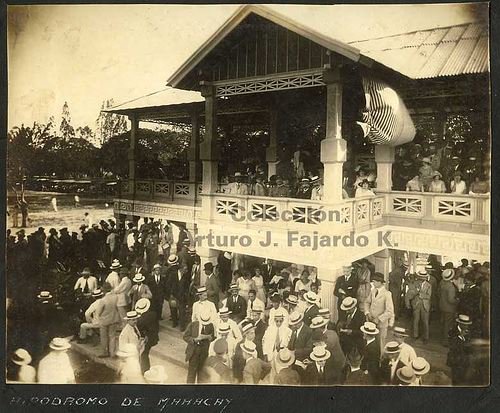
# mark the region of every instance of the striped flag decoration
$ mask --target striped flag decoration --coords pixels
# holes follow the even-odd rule
[[[362,116],[363,122],[357,122],[362,128],[365,136],[373,143],[394,146],[400,145],[412,141],[416,132],[415,127],[408,111],[403,101],[396,91],[384,82],[363,76],[362,80],[366,103],[366,106]]]

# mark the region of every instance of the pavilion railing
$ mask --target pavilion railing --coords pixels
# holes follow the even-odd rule
[[[123,182],[122,193],[125,195],[130,196],[134,195],[138,198],[161,201],[192,200],[199,199],[198,195],[201,193],[201,184],[195,182],[185,181],[155,180],[141,179],[140,179]]]

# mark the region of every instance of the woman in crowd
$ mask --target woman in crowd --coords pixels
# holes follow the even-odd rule
[[[416,174],[411,180],[407,182],[406,187],[406,191],[409,192],[423,192],[423,187],[422,183],[420,179],[420,175]]]
[[[445,193],[446,191],[446,187],[445,182],[441,180],[442,176],[440,172],[436,170],[433,174],[432,179],[428,187],[428,192],[437,193]]]
[[[359,185],[357,189],[356,190],[355,198],[374,196],[375,196],[375,193],[370,189],[369,185],[369,181],[365,178]]]
[[[265,303],[266,301],[266,295],[264,289],[264,282],[261,269],[260,267],[255,267],[254,271],[255,273],[252,279],[256,288],[257,298],[261,300],[261,301]]]
[[[239,294],[247,301],[248,301],[248,297],[249,291],[253,289],[257,290],[255,283],[255,282],[252,277],[250,271],[246,270],[243,270],[242,273],[243,275],[238,278],[237,281],[238,286],[239,290]]]
[[[450,187],[451,193],[458,194],[466,194],[467,190],[466,182],[462,180],[462,176],[460,172],[456,172],[454,176],[454,180],[451,182]]]

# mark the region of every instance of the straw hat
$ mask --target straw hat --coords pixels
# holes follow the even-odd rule
[[[402,327],[397,326],[393,328],[393,334],[394,336],[403,337],[409,337],[409,334],[406,329]]]
[[[232,291],[238,290],[239,292],[239,289],[238,284],[234,283],[232,285],[231,283],[229,290]]]
[[[219,315],[224,315],[222,316],[229,315],[233,312],[227,308],[229,307],[223,307],[219,309]]]
[[[257,356],[256,345],[254,342],[247,340],[245,340],[241,345],[240,343],[240,347],[242,350],[244,352],[255,357]]]
[[[289,319],[289,326],[291,326],[295,325],[299,323],[303,320],[303,316],[304,317],[302,313],[295,311],[291,313]]]
[[[290,304],[294,305],[298,305],[298,298],[297,296],[292,294],[287,297],[285,301]]]
[[[188,254],[191,256],[195,256],[196,254],[196,249],[193,247],[189,247],[188,250]]]
[[[325,316],[330,316],[330,311],[329,309],[325,307],[326,308],[320,308],[318,311],[318,315]]]
[[[53,297],[49,291],[41,291],[37,296],[37,298],[44,300],[47,300],[53,298]]]
[[[99,288],[95,289],[92,293],[92,297],[95,298],[99,298],[103,296],[104,296],[104,292]]]
[[[136,283],[142,282],[146,279],[145,278],[141,273],[136,273],[134,276],[132,281]]]
[[[67,350],[71,348],[71,344],[66,339],[58,337],[54,337],[49,345],[51,349],[59,351],[63,351]]]
[[[469,316],[467,315],[459,314],[456,320],[456,322],[461,324],[464,325],[471,325],[472,323]]]
[[[173,254],[171,254],[168,258],[167,263],[170,265],[174,265],[178,263],[179,259],[177,255]]]
[[[380,332],[379,331],[374,323],[370,322],[365,322],[360,328],[361,331],[366,334],[371,335],[376,335]]]
[[[284,348],[279,351],[275,359],[276,364],[278,367],[285,368],[290,366],[294,364],[295,360],[295,356],[293,352],[286,348]]]
[[[245,324],[241,327],[242,334],[244,335],[252,330],[255,330],[255,326],[250,322],[249,322]]]
[[[28,365],[32,362],[32,358],[28,351],[22,348],[18,348],[14,353],[12,359],[13,363],[17,365]]]
[[[168,378],[168,376],[166,372],[164,367],[160,365],[154,365],[156,366],[151,366],[149,370],[144,373],[144,378],[148,384],[163,384]]]
[[[223,257],[229,260],[233,259],[232,258],[232,253],[230,252],[224,252]]]
[[[426,157],[425,156],[422,160],[422,162],[426,163],[431,164],[431,162],[430,158]]]
[[[440,178],[442,177],[442,174],[438,171],[434,171],[432,175],[433,179],[436,175],[437,176]]]
[[[135,305],[135,310],[138,314],[142,314],[141,315],[149,310],[151,303],[149,299],[147,298],[142,298],[138,300]]]
[[[200,323],[203,325],[207,325],[211,323],[210,318],[211,320],[211,316],[209,311],[202,311],[199,317]]]
[[[348,297],[344,298],[340,306],[341,310],[346,311],[350,310],[356,307],[357,305],[357,299],[352,297]]]
[[[119,261],[120,260],[114,259],[112,262],[111,266],[109,268],[112,270],[116,270],[122,267],[122,266]]]
[[[197,294],[199,295],[203,293],[207,292],[207,288],[204,286],[197,288]]]
[[[448,281],[452,280],[454,278],[455,274],[454,270],[452,269],[447,269],[442,272],[442,276],[443,280]]]
[[[316,346],[310,354],[310,359],[314,361],[324,361],[329,359],[331,355],[330,351],[326,350],[326,346]]]
[[[426,359],[422,357],[418,357],[412,361],[411,366],[417,376],[421,376],[427,374],[430,370],[430,365]]]
[[[161,269],[161,265],[158,263],[154,265],[153,268],[154,269]]]
[[[313,291],[309,291],[305,293],[304,296],[305,301],[306,301],[311,304],[316,304],[318,298],[316,293],[312,292]]]
[[[140,314],[137,311],[133,310],[134,311],[129,311],[127,312],[125,318],[124,316],[124,320],[135,320],[139,318],[140,318]]]
[[[396,373],[397,376],[400,381],[404,383],[409,384],[413,383],[416,378],[415,374],[413,370],[410,366],[406,366],[399,368]]]
[[[319,181],[320,180],[319,176],[315,176],[311,177],[310,181],[311,183],[315,183]]]
[[[400,344],[394,341],[393,341],[386,343],[384,347],[384,352],[388,354],[393,354],[398,353],[401,351]]]
[[[424,279],[428,279],[429,274],[428,273],[425,269],[423,270],[418,271],[418,274],[417,274],[419,278]]]
[[[132,357],[140,355],[137,348],[135,344],[130,343],[125,343],[116,353],[117,356],[124,358]]]
[[[327,325],[328,322],[329,321],[320,316],[317,316],[313,318],[309,327],[312,329],[316,329],[321,328]]]

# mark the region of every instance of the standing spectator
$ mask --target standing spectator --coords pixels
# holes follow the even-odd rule
[[[206,313],[210,314],[210,320],[214,325],[218,317],[217,310],[215,306],[212,302],[207,300],[207,291],[206,287],[199,287],[197,291],[197,295],[198,299],[193,305],[192,310],[192,317],[191,321],[197,321],[202,313]]]
[[[439,306],[441,314],[442,334],[443,342],[445,346],[448,346],[448,336],[457,313],[458,295],[458,290],[453,280],[455,276],[455,273],[453,269],[445,269],[442,273],[442,280],[439,285]]]
[[[434,169],[431,165],[431,161],[429,157],[424,157],[422,160],[422,165],[419,170],[420,178],[420,179],[425,190],[428,190],[428,188],[432,179],[434,171]]]
[[[69,342],[63,338],[55,337],[52,340],[49,346],[51,350],[39,363],[38,368],[38,383],[45,384],[75,384],[75,376],[74,371],[68,356],[67,351],[71,346]]]
[[[263,353],[266,358],[269,362],[273,360],[276,353],[280,351],[283,348],[287,348],[292,334],[292,332],[288,326],[283,324],[284,318],[282,315],[278,314],[274,316],[274,324],[270,324],[264,334],[262,342],[263,349]]]
[[[159,324],[157,315],[150,307],[150,300],[146,298],[141,298],[135,305],[134,309],[140,316],[137,322],[137,328],[139,329],[141,336],[144,341],[143,350],[140,356],[140,364],[142,373],[150,369],[150,362],[149,355],[151,348],[158,344],[159,338]]]
[[[119,341],[118,347],[120,351],[123,351],[126,347],[127,344],[131,344],[135,347],[137,354],[141,354],[142,350],[143,350],[142,346],[144,342],[141,338],[140,332],[137,326],[137,321],[141,316],[134,310],[126,313],[125,317],[123,318],[125,325],[122,330],[119,336],[118,343]]]
[[[229,184],[226,188],[225,192],[229,194],[238,195],[248,195],[248,188],[246,184],[242,182],[243,175],[239,172],[235,172],[234,177],[235,181]]]
[[[57,230],[54,228],[49,229],[49,235],[47,239],[48,249],[48,260],[49,266],[55,266],[55,264],[61,260],[61,243],[57,234]]]
[[[357,277],[352,273],[353,269],[352,265],[348,265],[346,266],[342,266],[342,273],[344,274],[337,278],[335,283],[334,294],[337,298],[337,307],[339,311],[341,304],[345,297],[349,296],[350,297],[356,298],[357,293],[359,285]]]
[[[145,298],[149,300],[153,297],[148,285],[144,284],[145,278],[141,273],[136,273],[132,280],[134,284],[130,289],[128,293],[131,299],[131,308],[135,308],[136,303],[141,299]]]
[[[240,340],[236,340],[231,332],[232,328],[227,322],[219,322],[217,326],[213,325],[216,330],[216,339],[224,339],[228,345],[228,348],[226,354],[227,361],[227,365],[231,368],[234,355],[237,344]],[[215,340],[210,343],[209,350],[209,356],[215,355],[214,344]]]
[[[130,303],[131,301],[129,293],[132,287],[132,282],[129,277],[129,270],[123,266],[119,271],[120,282],[117,287],[112,290],[117,296],[117,306],[120,317],[123,320],[126,315],[127,311],[130,307]]]
[[[257,296],[257,292],[254,290],[250,290],[249,293],[249,298],[247,304],[247,309],[246,318],[251,318],[251,312],[255,309],[259,308],[263,310],[265,309],[265,301],[261,301]]]
[[[174,328],[179,325],[180,329],[184,330],[187,322],[186,313],[186,306],[188,301],[189,285],[189,274],[186,266],[178,266],[178,257],[170,255],[169,262],[174,264],[168,269],[166,289],[166,297],[169,302],[173,326]]]
[[[222,292],[225,293],[228,289],[231,282],[232,274],[231,265],[232,255],[231,253],[226,251],[227,252],[221,252],[218,258],[218,274],[220,282],[220,287]],[[204,281],[201,285],[205,285]]]
[[[379,337],[381,352],[384,347],[387,335],[388,327],[393,326],[394,322],[394,310],[391,293],[385,289],[384,285],[385,281],[383,274],[376,272],[372,279],[373,283],[373,287],[367,301],[365,310],[364,311],[368,321],[375,323],[380,332]]]
[[[121,281],[120,277],[117,272],[122,266],[119,261],[117,259],[113,260],[111,266],[109,267],[111,270],[106,279],[105,282],[109,283],[112,289],[113,289],[117,288]]]
[[[15,228],[17,228],[19,223],[18,223],[20,208],[21,210],[21,205],[19,200],[17,198],[10,211],[12,219],[12,226]]]
[[[424,380],[424,376],[430,371],[430,365],[427,361],[427,360],[422,357],[417,357],[412,361],[411,366],[414,372],[416,377],[415,381],[415,385],[421,386],[426,384]]]
[[[407,308],[412,309],[413,311],[413,337],[416,339],[420,337],[419,330],[420,322],[422,322],[422,329],[423,343],[427,344],[429,337],[429,315],[431,308],[431,303],[432,287],[428,279],[429,276],[426,270],[419,270],[417,280],[408,291],[405,298]]]
[[[314,362],[308,365],[304,374],[304,380],[305,384],[314,386],[321,385],[330,385],[334,384],[334,380],[332,377],[332,373],[331,363],[329,363],[331,355],[330,351],[324,346],[315,346],[309,356],[309,358]]]
[[[111,287],[109,283],[105,282],[101,288],[105,295],[100,301],[99,307],[96,311],[96,315],[99,319],[101,344],[102,352],[98,357],[103,358],[110,357],[114,357],[116,353],[116,333],[122,321],[118,312],[117,303],[118,296],[111,291]]]
[[[226,300],[225,306],[230,310],[232,315],[231,317],[234,321],[238,323],[243,320],[246,316],[247,310],[247,305],[246,301],[239,293],[239,289],[237,284],[232,284],[230,287],[230,296]]]
[[[399,348],[400,352],[399,355],[399,359],[406,365],[411,365],[412,361],[416,359],[417,357],[416,353],[413,347],[405,342],[406,339],[409,335],[405,328],[397,326],[395,326],[393,330],[393,337],[395,341],[399,344]]]
[[[397,380],[396,371],[406,365],[400,358],[400,350],[399,343],[392,341],[387,343],[384,348],[384,353],[380,365],[380,379],[383,384],[389,385],[393,385],[397,384]]]
[[[101,304],[100,301],[104,295],[101,289],[97,289],[93,291],[92,296],[93,301],[86,310],[84,314],[85,322],[80,324],[79,343],[85,342],[87,338],[93,334],[93,329],[100,329],[100,325],[99,318],[97,314],[97,310],[99,309]]]
[[[111,260],[117,259],[119,255],[119,248],[118,235],[116,231],[117,230],[111,230],[108,235],[106,240],[106,244],[108,248],[108,253]]]
[[[391,294],[393,302],[394,308],[395,320],[397,320],[400,314],[401,307],[400,305],[401,301],[402,289],[403,280],[407,270],[407,266],[403,263],[401,265],[389,273],[389,290]]]
[[[227,361],[228,355],[228,344],[226,340],[222,338],[218,338],[210,344],[214,354],[209,355],[204,364],[200,372],[199,371],[198,383],[203,384],[229,384],[233,383],[232,371]]]
[[[240,343],[241,352],[243,359],[243,363],[242,380],[243,384],[257,384],[270,372],[271,368],[271,364],[266,362],[262,360],[257,357],[256,344],[250,341],[245,341],[242,343]]]
[[[456,320],[456,326],[450,331],[449,338],[449,350],[446,364],[451,368],[452,380],[452,385],[467,385],[466,376],[466,372],[470,365],[471,356],[470,335],[469,327],[473,324],[468,315],[459,314]]]
[[[158,316],[159,320],[163,319],[162,315],[163,309],[163,303],[166,297],[167,285],[167,280],[162,276],[161,271],[161,265],[157,262],[153,267],[152,273],[146,280],[146,285],[148,285],[152,295],[151,299],[151,303],[152,309],[156,314]]]
[[[467,187],[465,181],[462,180],[462,176],[460,172],[455,172],[454,176],[454,180],[451,182],[450,187],[450,192],[456,194],[466,194],[467,192]]]
[[[243,270],[242,272],[242,276],[237,279],[237,284],[239,289],[239,293],[241,297],[243,297],[245,301],[248,301],[248,295],[250,290],[256,290],[256,286],[251,274],[249,270]]]
[[[369,261],[366,259],[361,259],[360,266],[357,271],[356,276],[358,284],[358,287],[356,295],[359,306],[359,308],[363,309],[371,290],[371,286],[370,282],[371,276],[371,272],[369,266]],[[351,295],[348,296],[352,297]]]
[[[304,313],[304,323],[308,326],[310,326],[313,318],[317,316],[319,311],[319,307],[317,303],[318,301],[318,296],[314,292],[308,291],[303,296],[308,305],[307,306]]]
[[[266,296],[264,288],[264,279],[262,273],[262,269],[259,267],[255,267],[254,271],[255,273],[252,279],[254,283],[257,297],[263,302],[266,302]],[[248,296],[250,296],[250,292],[255,289],[250,289],[249,292]]]
[[[212,301],[216,307],[218,307],[219,299],[220,287],[219,280],[213,272],[213,265],[210,261],[204,264],[204,272],[206,276],[206,282],[207,294],[208,300]]]
[[[17,370],[16,381],[22,383],[36,383],[36,370],[32,365],[31,367],[32,358],[28,351],[24,349],[20,348],[13,353],[12,361],[18,368]]]
[[[357,300],[351,297],[346,297],[343,301],[340,308],[339,320],[337,328],[339,339],[344,354],[349,354],[355,347],[360,354],[364,346],[363,336],[360,327],[364,324],[365,318],[363,312],[358,309]]]
[[[352,348],[354,349],[347,355],[347,359],[348,365],[346,371],[345,379],[343,384],[347,386],[365,386],[370,385],[370,376],[366,374],[361,368],[362,356],[356,348]]]
[[[251,312],[251,319],[255,328],[255,340],[257,352],[259,358],[264,360],[264,356],[262,346],[262,340],[266,330],[267,330],[268,325],[263,321],[262,316],[263,310],[264,308],[255,307]]]
[[[470,327],[470,335],[475,338],[480,337],[481,333],[481,289],[476,283],[474,273],[467,273],[464,278],[464,286],[462,291],[459,295],[459,300],[457,308],[458,313],[469,316],[472,323]]]
[[[194,384],[199,379],[199,375],[208,356],[208,353],[210,342],[214,340],[215,336],[215,331],[214,326],[210,321],[210,313],[203,313],[199,315],[200,321],[192,321],[188,326],[185,331],[183,338],[187,344],[186,353],[186,360],[189,364],[188,367],[187,384]]]
[[[27,201],[25,200],[24,195],[23,195],[20,202],[20,207],[22,218],[22,223],[21,227],[23,228],[27,227],[27,223],[29,214],[29,205]]]
[[[361,369],[369,374],[370,378],[370,382],[372,385],[380,383],[380,346],[377,342],[376,338],[379,333],[379,331],[374,323],[366,321],[360,329],[363,333],[363,337],[366,343],[363,352],[363,360],[361,364]]]
[[[289,328],[290,327],[292,331],[290,340],[288,344],[288,349],[294,352],[296,359],[302,362],[303,360],[307,358],[312,350],[313,346],[312,335],[312,330],[307,326],[304,323],[302,314],[298,312],[294,312],[290,314]]]
[[[276,356],[274,366],[275,364],[276,373],[274,381],[274,384],[281,385],[300,385],[300,377],[298,372],[293,368],[295,361],[296,357],[293,351],[286,349],[282,349]]]

